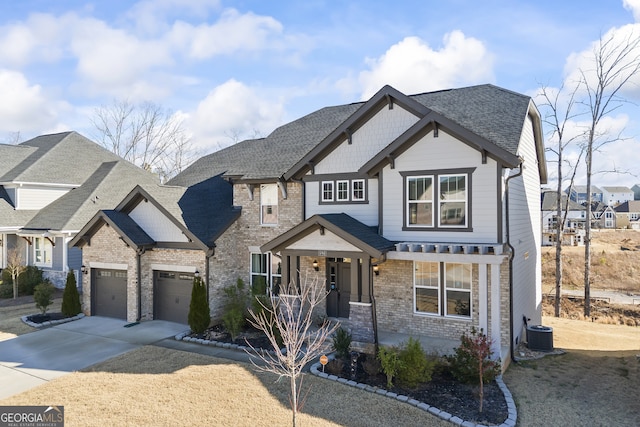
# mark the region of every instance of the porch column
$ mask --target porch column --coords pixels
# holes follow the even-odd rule
[[[290,254],[282,250],[281,255],[281,280],[282,278],[281,288],[287,286],[290,282],[290,269],[289,267],[290,263]]]
[[[491,338],[493,341],[493,348],[492,348],[494,355],[501,356],[501,328],[500,313],[501,309],[500,284],[500,264],[491,264],[491,298],[492,302],[491,307]]]
[[[371,297],[370,293],[371,287],[371,259],[369,256],[365,256],[362,260],[361,286],[361,302],[366,303],[371,303]]]
[[[359,274],[358,274],[360,266],[360,258],[353,257],[351,262],[350,275],[350,302],[360,302],[359,287]]]
[[[479,287],[478,294],[479,305],[478,310],[479,319],[478,320],[479,324],[479,328],[483,330],[483,332],[489,337],[488,320],[488,300],[487,265],[485,264],[478,264],[478,274],[479,278],[478,283]]]

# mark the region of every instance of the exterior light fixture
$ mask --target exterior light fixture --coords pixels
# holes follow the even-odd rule
[[[200,277],[200,272],[196,269],[194,273],[195,278],[196,277]]]
[[[376,276],[378,276],[380,274],[379,267],[378,265],[374,265],[373,267],[373,271]]]
[[[83,264],[81,267],[81,272],[84,274],[88,274],[88,270],[86,266]]]
[[[319,265],[317,260],[314,260],[312,264],[313,267],[315,271],[319,271]]]

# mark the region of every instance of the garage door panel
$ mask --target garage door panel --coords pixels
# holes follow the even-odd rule
[[[93,315],[117,318],[126,320],[127,316],[127,275],[126,271],[115,270],[95,269],[92,274],[93,278],[92,282],[93,306]]]
[[[188,323],[188,316],[193,280],[193,274],[187,273],[156,271],[154,274],[154,319],[171,321],[184,324]]]

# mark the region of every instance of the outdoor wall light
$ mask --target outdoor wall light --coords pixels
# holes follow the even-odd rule
[[[378,276],[380,274],[379,267],[378,265],[374,265],[373,267],[373,271],[376,276]]]
[[[200,277],[200,272],[196,269],[194,273],[195,278],[196,277]]]
[[[313,267],[315,271],[318,271],[319,269],[319,265],[317,260],[314,260],[312,264]]]
[[[83,274],[87,274],[88,272],[88,271],[87,267],[83,264],[81,267],[81,271]]]

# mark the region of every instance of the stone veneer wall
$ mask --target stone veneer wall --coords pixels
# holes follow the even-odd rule
[[[463,333],[470,333],[472,328],[479,329],[478,316],[478,266],[474,264],[472,270],[472,320],[453,319],[440,316],[416,315],[413,311],[413,261],[390,260],[380,264],[380,274],[374,277],[374,292],[376,303],[376,313],[379,330],[389,331],[416,336],[420,335],[453,339],[459,339]]]

